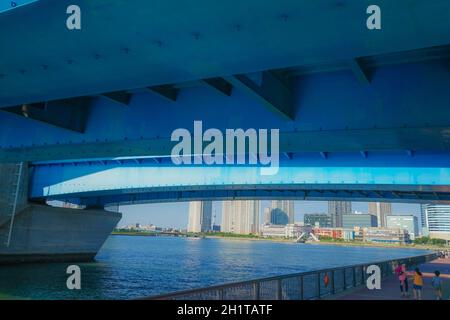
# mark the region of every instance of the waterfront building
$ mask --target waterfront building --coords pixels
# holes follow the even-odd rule
[[[441,239],[450,240],[450,205],[430,204],[424,206],[425,214],[427,225],[427,229],[431,238],[437,238]]]
[[[377,217],[371,214],[343,214],[342,217],[342,227],[348,229],[353,229],[356,227],[364,228],[373,227],[377,227]]]
[[[385,202],[370,202],[369,205],[369,214],[375,215],[377,218],[377,226],[380,227],[386,227],[386,216],[392,214],[392,208],[391,203]]]
[[[285,226],[286,233],[286,237],[289,238],[298,238],[302,233],[306,232],[310,233],[308,232],[312,229],[308,226],[309,227],[306,227],[300,224],[292,223],[294,224],[289,224]]]
[[[377,227],[373,228],[363,228],[363,235],[364,241],[370,242],[391,243],[395,243],[402,244],[410,242],[409,234],[406,230],[398,228],[392,228]]]
[[[261,235],[264,237],[286,237],[286,225],[280,225],[268,224],[264,224],[261,228]]]
[[[264,237],[276,237],[295,238],[299,237],[302,233],[307,232],[309,233],[311,229],[310,227],[305,227],[298,224],[277,225],[273,224],[264,224],[261,228],[261,235]]]
[[[386,216],[386,223],[388,228],[398,228],[400,229],[407,230],[408,234],[409,234],[410,240],[414,240],[418,235],[419,232],[418,219],[416,216],[412,215],[390,215]]]
[[[355,240],[355,232],[354,230],[344,229],[343,232],[343,239],[347,241],[351,241]]]
[[[222,216],[221,231],[226,232],[240,234],[259,234],[259,216],[260,210],[259,201],[255,200],[237,200],[235,201],[223,201],[222,212]]]
[[[275,224],[294,224],[294,201],[290,200],[274,200],[271,204],[271,218],[270,223]]]
[[[329,214],[321,213],[313,213],[309,214],[304,214],[304,224],[306,225],[324,227],[332,227],[332,220],[330,215]]]
[[[352,203],[349,201],[328,201],[328,213],[331,217],[332,225],[332,227],[342,227],[342,215],[345,214],[350,214],[352,211]]]
[[[334,239],[343,239],[344,237],[344,229],[342,228],[325,228],[313,227],[312,229],[312,233],[320,239],[320,237],[330,237]]]
[[[189,204],[189,214],[188,225],[187,232],[207,232],[211,230],[212,205],[212,201],[191,201]]]

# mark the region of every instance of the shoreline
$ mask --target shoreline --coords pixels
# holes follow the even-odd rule
[[[326,241],[323,240],[319,242],[311,242],[299,243],[298,244],[315,245],[328,245],[350,247],[363,247],[382,248],[405,249],[434,250],[432,251],[450,250],[450,247],[441,247],[429,245],[411,245],[389,244],[383,244],[377,243],[342,241],[344,242]],[[298,243],[292,240],[293,239],[275,238],[249,237],[243,236],[233,236],[211,235],[206,234],[201,236],[203,236],[207,239],[222,239],[240,241],[244,240],[255,241],[267,241],[271,242],[284,243],[296,244]],[[163,236],[172,237],[172,235],[159,235],[156,233],[134,232],[126,233],[128,232],[114,232],[110,235],[121,236],[135,236],[154,237]],[[183,237],[192,238],[191,236],[181,236]]]

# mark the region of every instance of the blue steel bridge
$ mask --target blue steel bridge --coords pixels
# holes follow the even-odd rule
[[[382,30],[366,29],[366,10],[372,1],[320,0],[243,1],[107,0],[77,1],[82,13],[82,30],[67,30],[66,9],[73,1],[39,0],[0,13],[0,161],[4,169],[12,163],[22,163],[21,179],[14,183],[17,172],[5,169],[2,188],[4,212],[16,212],[9,194],[11,189],[22,190],[24,206],[56,199],[83,205],[91,209],[115,204],[202,199],[346,199],[358,201],[425,202],[450,202],[450,1],[377,0],[381,10]],[[195,120],[202,120],[204,128],[280,129],[280,170],[275,176],[261,176],[257,165],[174,165],[169,157],[172,149],[171,133],[178,128],[192,129]]]

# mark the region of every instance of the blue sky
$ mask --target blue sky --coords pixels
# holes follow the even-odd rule
[[[136,223],[147,224],[151,223],[163,227],[186,228],[188,220],[188,202],[174,202],[170,203],[146,204],[126,206],[121,206],[120,210],[123,214],[122,220],[120,221],[119,226]],[[316,212],[319,213],[327,213],[327,201],[295,201],[295,221],[303,221],[303,214]],[[420,218],[420,206],[417,204],[400,204],[394,203],[392,208],[394,214],[415,214]],[[221,218],[221,201],[217,201],[213,203],[213,214],[216,213],[216,224],[220,224]],[[366,213],[368,212],[368,203],[362,202],[353,202],[352,209]],[[260,221],[262,221],[262,213],[264,208],[270,205],[270,201],[261,201]]]

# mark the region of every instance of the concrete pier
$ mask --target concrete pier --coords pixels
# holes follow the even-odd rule
[[[92,260],[118,222],[121,218],[121,213],[108,211],[101,209],[78,209],[54,207],[43,204],[28,203],[28,167],[26,163],[22,165],[15,163],[8,164],[0,164],[0,263],[40,262],[49,261],[85,261]]]
[[[0,263],[38,262],[45,261],[83,261],[92,260],[120,219],[122,213],[99,210],[86,210],[50,207],[45,205],[30,205],[16,215],[11,235],[10,246],[6,247],[5,243],[9,230],[9,222],[0,226]]]

